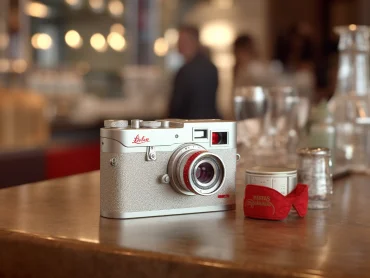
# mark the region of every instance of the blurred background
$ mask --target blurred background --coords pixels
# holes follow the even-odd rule
[[[299,87],[308,97],[311,103],[316,103],[333,95],[336,83],[338,52],[338,38],[333,31],[334,26],[353,24],[370,25],[370,1],[365,0],[129,0],[0,0],[0,187],[31,182],[99,169],[99,131],[104,119],[154,119],[166,117],[175,75],[185,62],[177,47],[179,33],[178,28],[184,24],[198,27],[199,39],[209,58],[218,69],[217,107],[221,118],[234,120],[233,101],[233,88],[235,84],[260,85],[274,84],[277,78],[282,83]],[[244,58],[250,62],[247,70],[240,70]]]

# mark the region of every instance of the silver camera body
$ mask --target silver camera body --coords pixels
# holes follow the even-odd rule
[[[231,121],[213,120],[171,120],[151,121],[132,120],[130,126],[127,120],[106,120],[101,131],[100,184],[101,216],[109,218],[132,218],[229,210],[235,208],[235,186],[237,154],[236,149],[236,123]]]

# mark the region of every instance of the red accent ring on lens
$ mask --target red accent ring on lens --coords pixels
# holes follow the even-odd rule
[[[191,192],[196,193],[197,193],[192,187],[190,183],[189,172],[190,166],[195,159],[202,153],[207,152],[205,151],[200,151],[191,155],[188,159],[184,167],[183,174],[184,181],[186,186]]]

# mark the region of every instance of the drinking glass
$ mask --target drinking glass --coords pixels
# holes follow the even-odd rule
[[[267,111],[267,91],[265,88],[257,86],[245,86],[235,88],[234,95],[234,112],[236,120],[239,122],[238,127],[239,139],[247,148],[251,148],[255,144],[257,139],[259,135],[262,130],[263,123],[263,119]]]
[[[284,87],[273,87],[268,89],[268,99],[267,112],[264,117],[263,122],[263,131],[257,143],[257,147],[255,149],[255,158],[257,163],[264,166],[283,165],[289,165],[289,160],[295,157],[295,150],[298,144],[298,121],[297,117],[300,100],[296,89],[285,85]]]
[[[309,196],[308,209],[322,209],[330,207],[333,190],[331,165],[331,151],[327,148],[300,148],[297,152],[299,158],[297,163],[298,183],[307,184],[308,186],[308,198]]]

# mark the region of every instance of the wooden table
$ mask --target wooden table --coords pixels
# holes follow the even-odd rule
[[[112,220],[99,217],[99,172],[92,173],[0,190],[0,277],[151,277],[328,277],[370,277],[370,177],[356,175],[336,180],[333,207],[327,210],[310,211],[305,219],[301,219],[290,216],[284,221],[269,221],[244,219],[242,211],[242,174],[239,173],[237,210],[231,212],[211,213],[127,220]]]

